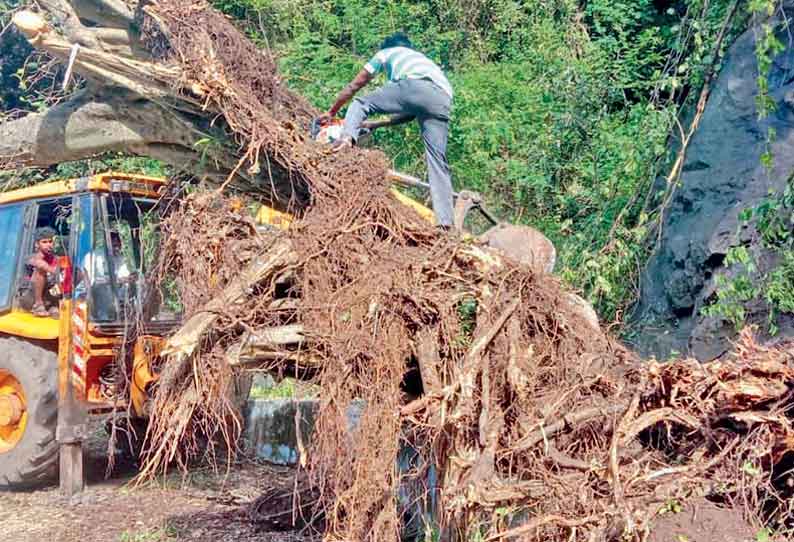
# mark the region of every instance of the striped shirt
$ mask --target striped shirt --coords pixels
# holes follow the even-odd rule
[[[428,79],[437,85],[452,98],[453,94],[452,88],[448,80],[438,65],[421,53],[407,47],[391,47],[377,52],[367,63],[364,67],[370,74],[375,75],[383,70],[389,80],[395,82],[406,79]]]

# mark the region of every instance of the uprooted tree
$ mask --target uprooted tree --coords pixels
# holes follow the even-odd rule
[[[284,162],[267,154],[248,156],[256,147],[244,148],[234,138],[237,123],[245,125],[253,120],[243,118],[249,111],[236,118],[219,118],[217,106],[198,78],[173,63],[163,63],[159,57],[164,51],[155,42],[166,39],[163,35],[149,34],[147,44],[142,31],[155,22],[145,14],[152,7],[120,0],[48,0],[37,4],[45,11],[39,15],[26,10],[15,14],[14,23],[36,49],[68,64],[71,56],[72,73],[80,77],[77,89],[66,99],[44,111],[0,123],[0,164],[3,168],[38,167],[99,156],[108,152],[119,152],[156,158],[181,170],[201,173],[205,178],[219,183],[231,178],[237,188],[271,199],[285,207],[290,201],[304,204],[305,187]],[[255,89],[255,100],[275,104],[272,130],[292,138],[292,132],[282,122],[308,122],[313,110],[307,102],[292,95],[285,100],[286,90],[277,76],[274,59],[245,40],[227,46],[244,48],[233,52],[247,58],[256,58],[256,69],[268,74],[266,87]],[[211,75],[222,88],[226,76],[222,71]],[[220,18],[221,25],[232,26],[226,19]],[[235,66],[226,66],[231,74]]]
[[[298,219],[287,232],[260,231],[235,202],[217,191],[191,196],[166,218],[158,276],[174,275],[188,319],[165,350],[142,475],[151,475],[204,449],[207,435],[234,438],[235,424],[225,387],[236,367],[256,367],[315,381],[322,392],[315,440],[301,447],[301,465],[307,469],[312,504],[298,509],[322,520],[329,539],[395,540],[401,532],[405,483],[420,487],[444,538],[479,532],[490,540],[519,536],[535,540],[642,539],[662,504],[702,494],[744,506],[749,514],[783,528],[790,517],[790,466],[794,444],[788,412],[794,378],[790,351],[758,347],[747,334],[731,358],[704,366],[688,360],[642,363],[587,322],[555,277],[511,261],[496,252],[440,232],[392,196],[385,179],[387,160],[378,152],[359,150],[330,155],[304,133],[313,109],[281,84],[272,56],[253,47],[228,21],[202,1],[156,0],[131,7],[119,1],[42,1],[48,19],[27,12],[14,19],[33,45],[67,62],[86,82],[77,94],[49,111],[0,125],[0,151],[7,167],[47,164],[117,150],[156,157],[182,168],[203,165],[209,178],[298,209]],[[363,400],[363,415],[352,429],[345,413],[353,400]],[[413,449],[409,469],[397,467],[404,449]],[[197,143],[211,137],[218,143],[208,148]]]

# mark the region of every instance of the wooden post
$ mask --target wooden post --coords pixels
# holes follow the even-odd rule
[[[85,409],[80,406],[74,396],[73,390],[69,390],[60,400],[58,425],[56,435],[59,445],[60,462],[59,466],[60,476],[60,487],[61,493],[70,498],[82,492],[85,488],[85,481],[83,465],[83,455],[82,444],[87,432]]]
[[[61,322],[59,346],[59,389],[58,422],[56,432],[56,438],[59,444],[59,468],[61,493],[70,498],[82,492],[85,487],[82,448],[82,443],[87,434],[87,409],[76,395],[79,389],[84,393],[85,382],[75,370],[75,355],[73,337],[74,332],[82,333],[84,328],[74,329],[74,315],[86,322],[87,315],[83,304],[75,307],[70,300],[61,300],[61,314],[67,315]]]
[[[85,481],[83,467],[82,442],[74,443],[60,443],[60,492],[70,499],[74,496],[83,492],[85,488]]]

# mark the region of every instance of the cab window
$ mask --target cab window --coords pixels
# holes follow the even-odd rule
[[[76,246],[75,264],[76,268],[75,277],[74,298],[78,301],[87,301],[89,308],[89,319],[93,322],[111,322],[117,320],[118,310],[118,302],[115,295],[111,273],[107,239],[101,198],[94,194],[87,194],[77,197],[80,217],[80,227],[75,236]]]
[[[0,259],[3,263],[0,267],[0,310],[7,310],[10,306],[13,295],[14,276],[17,269],[18,257],[23,234],[24,208],[21,204],[0,207]]]
[[[114,278],[116,295],[121,313],[119,319],[128,319],[133,316],[143,322],[174,321],[180,318],[180,307],[169,293],[155,287],[156,279],[150,274],[156,262],[160,242],[159,233],[160,213],[156,201],[132,197],[125,194],[110,194],[102,197],[107,219],[106,226],[107,232],[110,272]]]
[[[178,320],[179,316],[168,303],[169,298],[150,285],[146,275],[155,261],[159,242],[159,217],[155,201],[131,197],[126,194],[101,194],[80,198],[81,229],[76,235],[76,242],[79,266],[75,291],[76,299],[88,299],[90,320],[99,324],[122,324],[134,321],[150,322]]]

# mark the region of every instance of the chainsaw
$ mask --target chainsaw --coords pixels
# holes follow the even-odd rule
[[[472,211],[477,211],[491,226],[483,233],[474,237],[486,245],[500,250],[513,259],[540,271],[552,273],[556,260],[556,250],[547,237],[532,227],[509,224],[498,220],[486,207],[482,197],[478,192],[464,190],[452,193],[455,201],[453,220],[454,229],[461,234],[466,234],[464,224]],[[311,138],[320,143],[330,144],[342,137],[344,123],[340,118],[323,123],[318,119],[313,119],[310,125]],[[401,124],[413,120],[413,116],[401,115],[382,120],[366,121],[362,126],[358,140],[369,137],[376,128]],[[404,187],[430,190],[430,184],[412,176],[393,170],[388,170],[387,176],[391,182]]]
[[[324,123],[318,118],[311,120],[310,129],[311,137],[316,141],[322,143],[332,143],[341,138],[344,126],[344,120],[336,118]],[[385,119],[377,120],[370,120],[363,122],[359,132],[358,140],[360,142],[367,139],[375,129],[388,126],[394,126],[412,121],[416,118],[411,115],[395,115]]]

